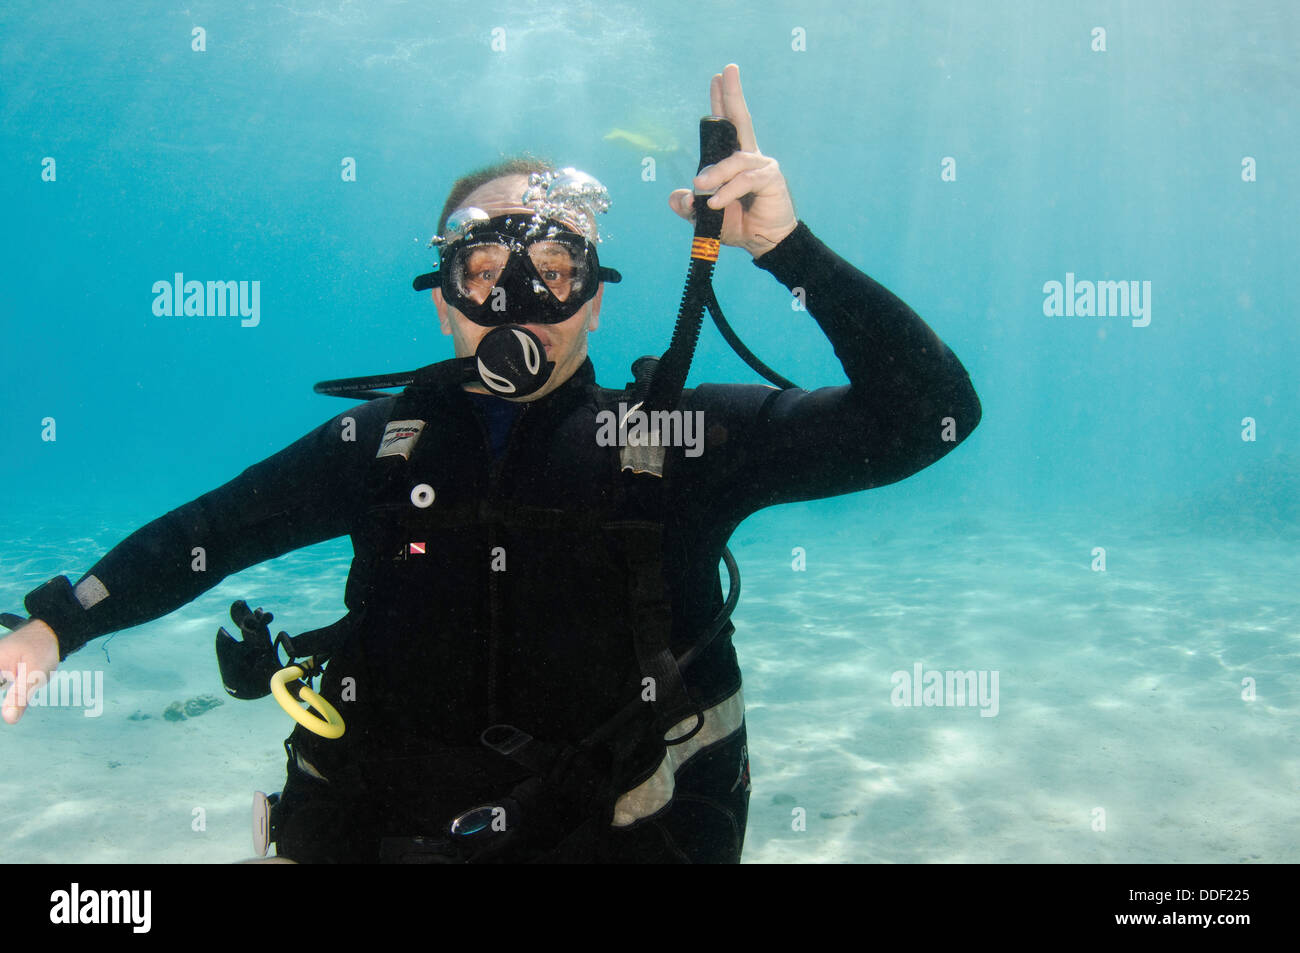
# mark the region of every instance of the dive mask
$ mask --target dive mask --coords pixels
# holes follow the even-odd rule
[[[439,248],[440,269],[416,278],[412,284],[417,292],[439,286],[447,302],[478,324],[491,327],[507,324],[552,324],[568,320],[596,295],[600,281],[620,282],[619,272],[600,267],[595,242],[595,215],[608,209],[608,195],[597,179],[567,168],[558,173],[534,173],[522,199],[530,211],[518,211],[492,216],[475,206],[459,209],[449,217],[443,233],[429,242]]]

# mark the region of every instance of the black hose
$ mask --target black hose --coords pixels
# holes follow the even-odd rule
[[[669,346],[662,356],[651,380],[635,396],[642,402],[644,411],[674,409],[684,387],[701,329],[704,311],[711,293],[711,280],[718,253],[724,210],[708,208],[709,196],[698,194],[694,196],[695,224],[690,263],[676,322]],[[706,117],[700,120],[700,170],[723,160],[740,148],[734,125],[724,118]]]
[[[725,318],[710,283],[706,304],[717,328],[726,341],[748,366],[774,385],[783,389],[799,389],[797,385],[773,370],[749,350],[736,334]]]

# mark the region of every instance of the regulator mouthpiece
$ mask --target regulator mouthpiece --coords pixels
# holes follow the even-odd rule
[[[555,365],[546,359],[545,348],[538,337],[524,326],[510,324],[494,328],[482,338],[471,361],[479,382],[495,395],[512,398],[526,397],[540,390],[549,380]]]

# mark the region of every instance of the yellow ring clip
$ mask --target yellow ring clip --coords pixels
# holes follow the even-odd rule
[[[287,682],[305,677],[305,671],[301,665],[293,665],[280,670],[271,678],[270,687],[273,696],[287,714],[309,731],[328,739],[336,739],[344,735],[345,725],[338,711],[315,691],[304,684],[299,690],[299,696],[311,707],[303,709],[285,686]],[[319,711],[325,718],[318,717],[311,709]]]

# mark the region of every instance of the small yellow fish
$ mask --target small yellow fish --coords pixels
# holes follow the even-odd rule
[[[677,151],[679,147],[677,141],[671,138],[662,143],[656,139],[644,133],[626,130],[621,128],[614,128],[602,137],[606,141],[625,143],[631,147],[640,151],[668,153]]]

